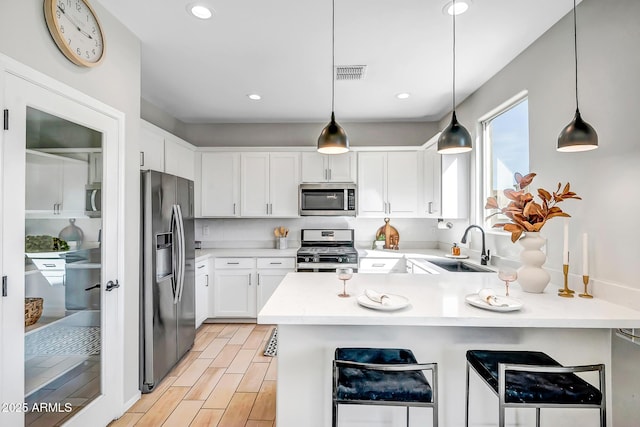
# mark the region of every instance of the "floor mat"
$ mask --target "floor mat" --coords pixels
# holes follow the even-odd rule
[[[264,350],[264,356],[268,356],[273,357],[277,355],[277,328],[274,328],[274,329],[268,342]]]
[[[70,326],[47,327],[25,336],[25,356],[52,355],[100,355],[101,345],[100,327],[96,326],[86,327]]]

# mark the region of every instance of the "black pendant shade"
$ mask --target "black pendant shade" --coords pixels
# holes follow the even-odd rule
[[[441,154],[454,154],[467,152],[472,150],[472,139],[467,129],[458,122],[455,111],[455,69],[456,71],[455,60],[456,35],[455,26],[455,11],[452,15],[453,27],[453,61],[452,109],[452,115],[450,124],[442,131],[438,139],[437,146],[437,152]],[[453,9],[455,10],[455,0],[453,0]]]
[[[318,139],[317,151],[324,154],[341,154],[349,151],[349,141],[346,133],[342,127],[335,121],[335,113],[332,111],[330,123],[323,129]]]
[[[318,139],[317,146],[317,151],[324,154],[341,154],[349,151],[349,141],[345,131],[335,120],[334,108],[335,96],[335,9],[335,0],[333,0],[332,5],[332,89],[331,121],[322,131]]]
[[[466,128],[459,123],[454,110],[452,114],[452,118],[450,123],[441,133],[438,139],[437,152],[443,154],[455,154],[467,152],[472,149],[472,140],[470,135]]]
[[[580,113],[578,103],[578,77],[577,54],[577,33],[576,10],[576,1],[574,0],[573,12],[574,28],[574,48],[575,80],[576,112],[572,121],[563,129],[558,137],[557,146],[557,151],[564,152],[569,152],[588,151],[598,148],[598,137],[596,132],[593,127],[583,120]]]
[[[592,150],[598,148],[598,137],[596,132],[593,127],[583,120],[579,111],[577,109],[574,118],[561,132],[558,138],[557,150],[563,152],[571,152]]]

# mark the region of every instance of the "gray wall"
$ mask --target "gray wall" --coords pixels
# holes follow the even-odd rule
[[[195,145],[200,146],[306,146],[312,147],[316,145],[318,137],[324,127],[328,124],[328,119],[326,123],[291,123],[269,124],[187,124],[185,139]],[[421,145],[439,131],[437,123],[427,122],[395,122],[361,123],[339,122],[346,131],[352,146]]]
[[[572,215],[570,226],[571,271],[576,288],[581,271],[581,232],[589,232],[591,242],[590,275],[595,282],[594,292],[640,310],[640,283],[637,279],[637,268],[640,251],[635,224],[640,205],[636,187],[640,179],[640,146],[636,123],[640,104],[640,56],[637,51],[640,44],[640,2],[636,0],[585,0],[577,7],[580,110],[583,116],[598,132],[600,147],[594,151],[579,153],[560,153],[556,151],[557,135],[571,120],[575,111],[572,15],[568,15],[458,107],[458,119],[476,136],[479,130],[478,119],[520,91],[529,90],[530,159],[532,171],[538,173],[532,187],[554,189],[558,181],[570,182],[583,201],[564,201],[560,206]],[[617,345],[613,347],[614,407],[614,426],[636,425],[640,415],[637,403],[637,386],[640,382],[640,374],[636,368],[623,375],[616,371],[631,354],[637,363],[640,356],[640,348]],[[543,227],[542,234],[548,239],[546,268],[559,279],[562,260],[562,219],[553,219]],[[490,235],[487,244],[491,251],[507,257],[519,254],[520,248],[512,244],[507,236]],[[454,229],[440,233],[440,241],[458,241],[466,223],[456,222]],[[472,212],[472,223],[482,224],[483,213]],[[473,191],[473,205],[480,206],[485,202]],[[477,145],[472,155],[476,157],[479,152]],[[448,122],[448,117],[441,122],[442,127]]]
[[[125,263],[124,267],[125,275],[118,280],[124,285],[120,288],[125,294],[125,325],[136,325],[138,321],[138,258],[139,198],[138,133],[140,110],[140,44],[138,39],[96,2],[92,2],[105,32],[107,50],[105,60],[99,67],[90,70],[77,67],[62,56],[49,34],[44,20],[42,0],[24,0],[12,2],[2,0],[0,4],[0,52],[22,63],[93,97],[125,113],[126,117],[126,138],[125,167],[122,173],[125,183],[123,226],[127,239],[125,252],[121,258]],[[137,367],[138,343],[137,328],[126,328],[124,355],[126,362],[123,374],[123,397],[125,402],[133,397],[138,389],[138,371]]]

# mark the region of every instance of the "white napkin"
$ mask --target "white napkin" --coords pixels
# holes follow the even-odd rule
[[[375,291],[370,289],[365,289],[365,294],[369,299],[382,305],[388,305],[390,302],[390,298],[388,295],[381,293]]]
[[[494,306],[503,306],[506,305],[500,302],[499,302],[495,292],[493,289],[486,288],[482,288],[478,293],[478,296],[484,301],[488,304]]]

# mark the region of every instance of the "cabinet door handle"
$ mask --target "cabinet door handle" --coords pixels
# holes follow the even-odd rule
[[[383,263],[374,263],[373,262],[372,267],[379,268],[385,267],[385,264]]]
[[[144,166],[145,162],[144,152],[142,150],[140,153],[140,165],[141,167]]]
[[[428,202],[428,213],[431,214],[433,213],[433,202]]]
[[[273,213],[272,205],[270,202],[269,207],[269,214],[272,215]]]
[[[328,169],[328,178],[330,182],[332,178],[332,170],[330,169]]]
[[[281,262],[270,262],[271,265],[280,265],[283,263]]]
[[[260,286],[260,274],[257,274],[257,285]]]
[[[248,274],[248,286],[251,286],[251,274]]]
[[[208,287],[209,285],[209,274],[207,274],[205,275],[206,279],[206,283],[205,286]]]
[[[266,207],[266,213],[268,216],[269,212],[269,205],[267,202]]]
[[[388,213],[391,214],[391,205],[389,201],[388,206]]]
[[[206,267],[206,265],[202,265],[197,267],[198,269],[202,269],[202,268]]]
[[[233,215],[236,215],[236,203],[233,203]]]
[[[227,262],[227,265],[237,265],[240,263],[238,262]]]

